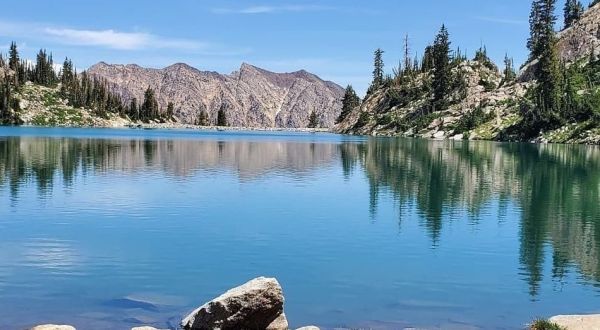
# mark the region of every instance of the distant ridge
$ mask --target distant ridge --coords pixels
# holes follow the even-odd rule
[[[298,128],[307,126],[311,112],[316,111],[321,127],[332,127],[341,110],[341,102],[344,92],[343,88],[332,82],[322,80],[317,76],[304,70],[288,73],[274,73],[243,62],[239,70],[227,75],[208,71],[202,71],[183,63],[177,63],[161,69],[144,68],[135,64],[110,64],[100,62],[87,69],[88,74],[107,80],[113,91],[121,95],[126,102],[134,98],[141,102],[145,90],[150,87],[156,91],[160,105],[165,109],[169,101],[175,104],[175,115],[181,123],[194,124],[201,110],[206,110],[212,123],[216,120],[218,110],[223,106],[226,110],[228,123],[232,126],[249,127],[267,127]]]

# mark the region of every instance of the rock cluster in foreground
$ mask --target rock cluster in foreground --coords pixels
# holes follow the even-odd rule
[[[288,330],[289,326],[284,310],[284,300],[283,291],[278,281],[274,278],[259,277],[226,292],[196,309],[181,321],[181,328],[187,330]],[[600,315],[565,315],[552,317],[549,321],[563,327],[567,330],[600,330]],[[39,325],[30,330],[75,330],[73,326],[63,325]],[[134,327],[132,330],[160,330],[153,327]],[[314,326],[306,326],[296,330],[320,330]]]
[[[278,281],[274,278],[259,277],[229,291],[199,307],[182,320],[181,328],[185,330],[209,330],[213,329],[224,330],[288,330],[289,326],[284,311],[284,300],[283,291]],[[43,325],[32,328],[31,330],[75,330],[73,326],[61,325]],[[152,327],[136,327],[131,330],[160,330]],[[320,330],[316,327],[311,326],[298,329],[299,330]]]

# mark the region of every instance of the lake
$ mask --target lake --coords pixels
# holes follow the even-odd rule
[[[81,329],[125,329],[142,324],[173,328],[189,311],[230,288],[262,275],[277,277],[283,287],[290,327],[314,324],[329,330],[337,327],[383,329],[423,328],[430,329],[520,329],[533,318],[564,314],[600,312],[600,147],[353,137],[330,134],[153,130],[0,127],[0,329],[23,329],[39,323],[69,323]]]

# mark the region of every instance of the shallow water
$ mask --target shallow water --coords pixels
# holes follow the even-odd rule
[[[69,323],[81,329],[126,329],[139,324],[173,328],[188,311],[228,289],[259,275],[276,276],[285,290],[287,315],[293,327],[315,323],[325,328],[343,327],[385,329],[420,327],[431,329],[519,329],[534,317],[568,313],[600,313],[600,149],[596,147],[361,138],[327,134],[143,130],[19,128],[2,127],[0,131],[0,329],[22,329],[37,323]]]

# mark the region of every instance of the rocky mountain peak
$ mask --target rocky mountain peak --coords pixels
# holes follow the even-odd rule
[[[133,98],[142,100],[145,89],[151,87],[156,91],[159,103],[164,110],[170,101],[175,104],[175,115],[182,123],[195,123],[200,111],[207,111],[211,122],[216,120],[218,110],[225,107],[229,124],[233,126],[252,127],[286,127],[295,128],[307,126],[310,113],[316,111],[321,127],[332,127],[341,110],[341,100],[345,91],[339,86],[321,79],[315,75],[303,70],[290,73],[274,73],[243,62],[239,70],[229,75],[224,75],[214,72],[201,71],[184,63],[177,63],[162,69],[150,69],[137,66],[108,64],[101,62],[89,68],[88,73],[108,81],[113,91],[120,95],[126,103]]]

